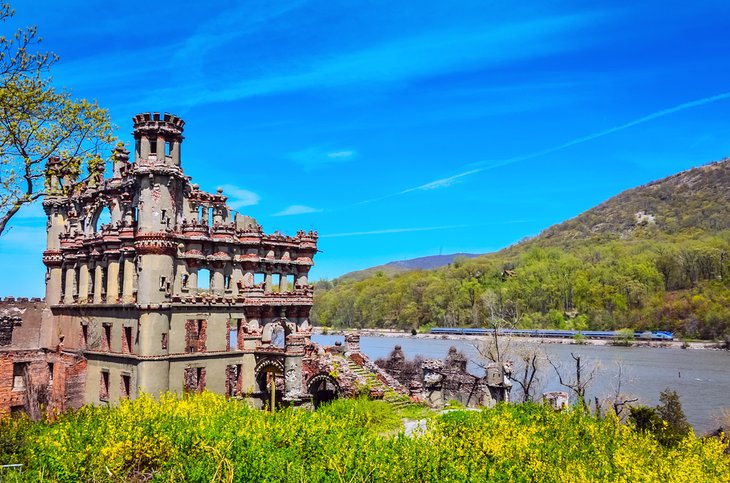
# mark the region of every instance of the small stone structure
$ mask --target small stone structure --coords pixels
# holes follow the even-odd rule
[[[555,410],[560,411],[566,409],[569,405],[569,396],[567,392],[561,391],[554,391],[552,392],[547,392],[543,393],[543,401]]]
[[[512,385],[509,379],[512,370],[510,363],[491,363],[487,366],[486,375],[480,378],[467,372],[467,358],[452,346],[444,360],[431,359],[425,360],[418,358],[412,361],[407,360],[400,346],[396,346],[388,359],[377,360],[378,365],[394,378],[408,387],[412,400],[425,402],[434,407],[442,407],[450,401],[454,400],[467,407],[491,406],[501,401],[509,402],[509,394]],[[417,362],[419,371],[411,371]]]

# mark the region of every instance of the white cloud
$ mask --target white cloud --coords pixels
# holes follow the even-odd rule
[[[357,153],[353,150],[343,150],[345,151],[340,151],[330,152],[326,154],[327,157],[332,159],[345,158],[349,158],[355,155]]]
[[[223,185],[224,195],[228,197],[227,203],[229,207],[235,210],[245,206],[257,205],[260,200],[260,196],[252,191],[240,188],[234,185]]]
[[[220,84],[212,88],[207,78],[194,76],[168,86],[150,90],[146,102],[160,102],[187,107],[217,102],[227,102],[262,95],[278,94],[313,89],[326,89],[366,84],[400,84],[433,75],[441,75],[466,69],[487,68],[575,49],[575,43],[569,34],[604,16],[597,14],[577,14],[566,16],[556,16],[508,23],[487,29],[448,29],[426,32],[419,35],[394,39],[358,50],[304,59],[269,70],[260,77],[246,76],[219,80]]]
[[[287,216],[321,212],[324,210],[311,207],[304,205],[291,205],[283,210],[274,214],[273,216]]]
[[[490,160],[474,163],[467,166],[478,166],[477,168],[448,177],[439,179],[394,193],[356,203],[363,204],[379,201],[417,191],[430,190],[452,186],[460,178],[473,175],[484,171],[536,158],[566,149],[570,147],[588,142],[663,117],[679,112],[713,103],[720,101],[730,100],[730,90],[716,95],[705,97],[660,110],[622,124],[586,135],[540,151],[529,154],[501,160]]]
[[[357,151],[353,149],[333,149],[321,146],[315,146],[304,149],[288,153],[286,157],[307,169],[314,169],[324,167],[329,165],[342,163],[350,161],[357,156]]]

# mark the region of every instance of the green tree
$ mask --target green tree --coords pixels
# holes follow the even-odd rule
[[[54,89],[48,76],[49,67],[58,59],[54,53],[37,51],[40,40],[35,26],[18,30],[10,37],[0,36],[0,235],[4,231],[9,221],[23,205],[29,204],[46,194],[45,178],[47,161],[56,155],[61,161],[54,165],[55,174],[74,182],[82,172],[93,176],[105,168],[100,153],[105,152],[113,142],[111,122],[107,111],[99,108],[95,102],[73,99],[68,91]],[[0,9],[0,20],[6,22],[14,13],[9,4],[1,4]]]
[[[683,411],[679,396],[676,391],[668,388],[661,392],[659,398],[661,403],[656,409],[657,415],[665,422],[659,435],[660,442],[668,446],[675,445],[685,438],[691,431],[691,427],[687,421]]]

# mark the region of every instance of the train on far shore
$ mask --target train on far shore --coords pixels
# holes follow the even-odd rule
[[[496,330],[498,335],[544,338],[573,338],[579,335],[588,339],[621,339],[625,337],[625,333],[620,331],[565,330],[553,329],[507,329],[501,328]],[[443,335],[472,335],[477,336],[492,335],[495,329],[485,328],[454,328],[436,327],[430,329],[430,334]],[[634,334],[634,339],[639,340],[664,341],[670,341],[674,340],[673,332],[667,331],[636,331]]]

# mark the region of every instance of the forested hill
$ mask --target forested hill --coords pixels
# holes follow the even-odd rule
[[[387,275],[394,275],[412,270],[435,269],[452,263],[458,258],[473,258],[481,256],[477,254],[457,253],[456,254],[438,255],[429,256],[391,262],[381,265],[358,271],[350,272],[339,277],[339,281],[357,281],[374,275],[380,271]]]
[[[726,160],[689,170],[624,192],[570,220],[547,229],[539,235],[495,253],[468,260],[458,258],[452,265],[434,270],[413,271],[394,275],[378,272],[362,280],[343,280],[319,283],[312,318],[319,325],[367,327],[478,326],[498,318],[520,327],[669,329],[689,337],[715,338],[730,333],[730,160]]]

